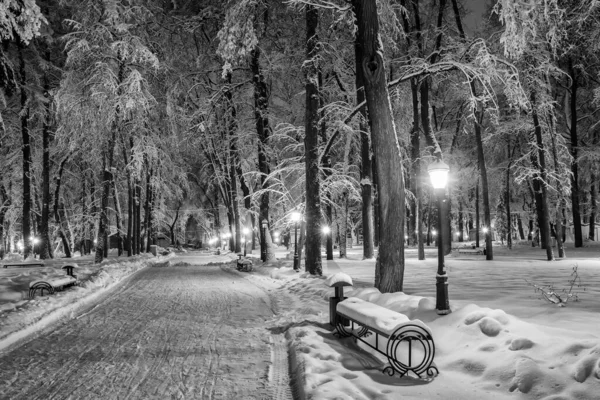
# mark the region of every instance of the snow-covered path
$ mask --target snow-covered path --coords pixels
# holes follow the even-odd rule
[[[287,379],[287,355],[272,337],[266,323],[274,314],[267,292],[249,281],[216,265],[171,264],[167,266],[147,268],[134,275],[90,309],[0,357],[0,397],[11,399],[31,398],[79,399],[92,398],[115,399],[187,398],[192,399],[291,399]],[[202,260],[187,258],[188,263]]]

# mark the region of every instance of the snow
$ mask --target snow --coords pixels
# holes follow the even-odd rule
[[[476,259],[469,255],[454,254],[445,259],[450,278],[449,291],[452,314],[441,316],[435,313],[435,274],[437,267],[436,249],[427,248],[427,261],[418,261],[415,249],[407,249],[404,293],[383,294],[373,287],[375,260],[362,260],[362,248],[348,249],[349,258],[323,262],[325,276],[343,272],[352,277],[354,288],[347,289],[347,295],[382,306],[406,315],[411,320],[421,320],[429,326],[436,345],[435,364],[441,373],[430,381],[425,382],[412,378],[389,377],[381,372],[386,363],[385,358],[352,338],[336,339],[328,322],[328,298],[333,295],[333,289],[325,286],[327,277],[311,277],[306,274],[290,274],[285,267],[267,273],[284,281],[280,292],[290,307],[280,315],[281,323],[293,323],[286,333],[293,356],[293,369],[306,398],[325,399],[456,399],[467,400],[496,399],[537,399],[552,400],[581,399],[598,400],[600,391],[600,303],[600,245],[590,244],[582,249],[567,248],[568,259],[547,263],[543,250],[522,246],[511,251],[501,247],[494,248],[495,261]],[[579,300],[562,309],[544,301],[523,279],[542,284],[553,284],[558,288],[567,287],[573,264],[577,264],[585,288],[579,288]],[[366,317],[377,318],[371,311]]]
[[[430,329],[420,320],[409,320],[407,316],[402,314],[356,297],[351,297],[337,304],[337,311],[342,314],[362,324],[374,328],[390,337],[397,329],[410,323],[421,326],[427,331]]]
[[[102,294],[135,272],[157,262],[164,262],[168,257],[153,258],[147,255],[118,260],[113,258],[108,259],[99,264],[93,264],[93,255],[78,258],[78,277],[80,285],[53,294],[37,295],[31,300],[28,295],[30,284],[37,281],[53,282],[54,286],[60,286],[65,283],[71,283],[73,278],[67,278],[62,268],[65,265],[74,265],[71,260],[65,259],[46,260],[44,267],[28,267],[0,268],[0,350],[14,345],[36,331],[47,327],[65,318],[96,299]]]
[[[352,279],[350,276],[344,273],[340,272],[338,272],[328,277],[325,282],[327,286],[332,287],[336,284],[342,284],[343,287],[344,286],[353,286]]]
[[[219,351],[222,368],[231,368],[232,376],[209,374],[197,381],[210,385],[218,375],[226,386],[237,379],[240,391],[250,387],[250,381],[265,378],[281,381],[286,341],[289,352],[289,366],[296,398],[333,399],[437,399],[485,400],[490,399],[597,400],[600,396],[600,278],[600,245],[588,242],[584,248],[566,247],[568,259],[546,262],[544,251],[524,244],[512,250],[496,246],[493,262],[456,252],[445,259],[449,278],[448,291],[452,313],[441,316],[435,313],[437,253],[435,248],[426,248],[427,260],[419,261],[413,248],[406,249],[404,292],[382,294],[372,286],[376,260],[363,260],[361,247],[348,248],[348,259],[323,260],[324,277],[294,271],[283,247],[277,253],[279,260],[266,263],[255,261],[254,272],[237,273],[235,254],[205,257],[199,270],[193,252],[165,265],[175,285],[161,286],[161,268],[143,269],[155,259],[112,260],[95,267],[82,258],[78,275],[83,281],[82,286],[31,300],[22,295],[31,280],[64,274],[58,263],[36,268],[0,269],[0,345],[0,350],[17,342],[11,337],[30,335],[49,327],[52,321],[78,320],[77,330],[91,324],[102,333],[86,346],[81,341],[74,350],[75,360],[93,356],[97,371],[89,384],[117,393],[117,386],[105,386],[109,375],[127,389],[144,380],[167,398],[193,391],[189,378],[206,366],[201,358]],[[351,338],[337,339],[329,323],[329,298],[335,290],[326,286],[327,277],[338,282],[340,272],[350,277],[354,287],[345,289],[353,304],[372,303],[427,324],[435,341],[436,351],[434,362],[440,374],[429,380],[385,375],[386,358]],[[133,308],[142,296],[146,297],[136,316],[131,315],[121,323],[139,327],[141,333],[131,350],[125,340],[122,351],[142,357],[115,364],[122,357],[109,346],[96,355],[94,349],[128,336],[130,332],[92,318],[97,313],[105,319],[125,309],[124,301]],[[574,288],[580,301],[570,301],[564,309],[544,301],[526,281],[566,289],[575,264],[584,287]],[[242,325],[228,321],[230,332],[220,340],[195,320],[212,313],[211,327],[239,306]],[[375,311],[367,304],[359,317],[374,319],[377,324],[387,320],[384,311]],[[32,342],[43,341],[53,350],[55,342],[71,341],[74,336],[41,336]],[[15,379],[10,365],[0,373],[0,392]],[[170,356],[162,365],[150,363],[162,353],[166,342]],[[257,351],[238,361],[233,355],[245,347]],[[188,352],[199,343],[209,347],[208,353]],[[163,390],[178,384],[183,388],[178,395]],[[209,302],[198,311],[197,295]],[[68,360],[48,359],[47,364],[63,363],[68,368]],[[144,371],[170,377],[168,383]],[[247,367],[251,355],[260,368]],[[115,289],[117,301],[103,294]],[[229,385],[221,395],[234,393],[235,388]],[[230,279],[211,271],[226,270]],[[254,373],[267,367],[269,371],[258,377]],[[270,363],[263,353],[271,346]],[[234,300],[231,307],[223,299]],[[157,298],[147,295],[156,290]],[[186,363],[186,354],[194,363]],[[231,357],[226,365],[225,354]]]
[[[75,278],[68,276],[64,277],[57,277],[50,279],[43,279],[35,280],[30,282],[29,285],[31,287],[35,284],[41,282],[46,282],[50,284],[54,287],[61,287],[72,283],[76,281]]]

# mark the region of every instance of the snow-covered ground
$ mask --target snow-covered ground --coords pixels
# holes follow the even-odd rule
[[[600,301],[600,247],[590,244],[582,249],[567,248],[567,259],[553,262],[544,261],[546,253],[523,245],[513,250],[495,248],[495,261],[488,261],[482,256],[455,254],[445,259],[450,278],[449,291],[453,313],[439,317],[435,312],[435,274],[437,266],[435,251],[428,251],[428,260],[418,261],[408,249],[405,277],[405,293],[382,294],[372,287],[375,260],[361,260],[361,248],[351,250],[347,260],[328,261],[325,275],[342,271],[354,278],[355,290],[346,290],[346,296],[354,296],[405,314],[411,319],[423,320],[431,329],[436,343],[436,364],[441,374],[429,382],[411,378],[390,377],[380,372],[385,365],[382,358],[367,351],[367,346],[355,344],[352,339],[335,339],[328,324],[328,307],[326,299],[333,294],[333,289],[325,287],[325,279],[294,273],[288,268],[263,272],[284,280],[283,290],[294,303],[279,318],[296,320],[287,332],[296,360],[295,364],[307,398],[324,399],[536,399],[552,400],[581,399],[600,400]],[[575,288],[580,300],[561,308],[543,301],[525,279],[536,284],[554,284],[556,288],[568,287],[572,268],[576,265],[584,287]]]
[[[162,306],[146,301],[140,309],[139,320],[155,327],[147,330],[141,324],[146,340],[134,349],[147,358],[133,370],[141,382],[122,382],[127,390],[140,389],[147,383],[155,390],[130,396],[138,398],[157,398],[168,393],[175,398],[193,398],[205,384],[191,386],[186,378],[190,365],[177,358],[188,356],[197,364],[205,358],[189,355],[195,343],[213,350],[204,333],[186,341],[183,349],[172,339],[191,327],[171,330],[165,319],[181,324],[189,314],[198,317],[209,312],[197,313],[189,309],[195,289],[212,294],[205,299],[226,297],[233,288],[243,293],[248,303],[235,300],[248,321],[242,333],[259,370],[266,371],[266,381],[272,398],[285,398],[282,373],[288,365],[281,356],[287,339],[292,382],[297,398],[332,399],[542,399],[547,400],[600,399],[600,247],[593,243],[581,249],[567,248],[567,260],[545,262],[545,252],[523,245],[511,250],[495,247],[495,261],[486,261],[484,256],[454,254],[446,258],[452,314],[439,317],[435,312],[435,277],[437,262],[435,249],[427,249],[427,261],[417,261],[414,249],[407,249],[404,293],[382,294],[372,287],[375,260],[362,260],[360,248],[349,249],[349,258],[324,261],[324,277],[293,272],[284,247],[277,254],[280,260],[263,265],[258,260],[252,273],[237,273],[231,254],[198,259],[192,254],[180,259],[192,264],[228,262],[218,267],[231,275],[231,283],[215,275],[211,285],[212,268],[182,267],[172,268],[169,278],[185,288],[186,297],[174,288],[165,290],[156,299]],[[336,339],[329,323],[328,299],[334,291],[325,285],[325,276],[344,271],[353,278],[354,288],[345,288],[345,295],[361,298],[420,320],[429,326],[436,343],[435,363],[441,374],[430,380],[385,375],[381,372],[386,360],[351,339]],[[163,278],[140,269],[122,267],[122,261],[111,260],[101,267],[89,266],[88,285],[31,301],[15,285],[38,276],[25,271],[11,277],[0,271],[0,304],[6,304],[0,314],[0,349],[9,338],[45,328],[47,317],[72,304],[86,304],[53,318],[87,322],[77,327],[93,324],[104,333],[93,340],[95,346],[110,346],[124,332],[115,326],[104,327],[90,316],[112,315],[116,306],[98,293],[113,285],[119,293],[129,293],[133,305],[137,296],[159,287],[153,281]],[[583,287],[575,287],[579,300],[561,308],[544,301],[530,284],[554,284],[557,289],[566,288],[576,265]],[[97,354],[90,347],[78,353],[84,358],[92,355],[98,385],[106,384],[110,378],[122,381],[122,375],[111,371],[117,352],[105,350]],[[163,352],[160,345],[171,342],[173,351],[159,369],[149,359]],[[220,376],[243,382],[244,368],[222,368],[218,371]],[[14,364],[0,379],[8,388],[25,364]],[[230,346],[227,354],[245,354],[233,336],[220,341],[219,346]],[[33,355],[45,353],[37,342],[45,339],[32,339]],[[265,339],[269,340],[270,362],[260,361],[266,347]],[[169,379],[154,381],[152,377],[161,372],[170,373]],[[195,286],[187,281],[207,278],[206,285]],[[132,261],[143,268],[151,259]],[[182,391],[169,392],[164,388],[178,386]],[[269,332],[263,336],[257,333],[261,326]],[[192,331],[201,332],[202,328],[194,325]],[[232,392],[220,392],[222,399]]]
[[[63,301],[68,298],[80,307],[70,313],[65,313],[52,325],[46,317],[39,320],[36,333],[0,355],[0,398],[15,399],[37,398],[102,399],[130,398],[135,399],[291,399],[285,339],[281,333],[272,335],[268,328],[276,307],[271,300],[268,287],[253,284],[230,268],[223,268],[223,262],[231,265],[232,256],[216,257],[206,253],[189,256],[153,259],[147,257],[131,262],[141,267],[134,271],[126,272],[128,262],[113,262],[100,268],[100,274],[108,276],[100,290],[84,294],[81,288],[68,289],[55,295],[38,297],[44,309],[49,302],[62,303],[61,310],[69,306]],[[29,308],[19,306],[22,314],[30,314]],[[8,311],[9,314],[18,315],[20,311]],[[94,287],[101,287],[95,278]],[[119,284],[105,285],[118,280]]]

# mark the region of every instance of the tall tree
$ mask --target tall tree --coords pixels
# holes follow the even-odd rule
[[[352,0],[352,6],[356,19],[356,46],[360,47],[362,59],[357,61],[362,65],[363,71],[365,94],[368,110],[373,151],[376,155],[376,165],[378,177],[378,185],[380,222],[379,251],[376,264],[375,285],[381,292],[394,292],[403,290],[404,266],[404,249],[402,245],[404,238],[404,208],[405,200],[402,158],[392,114],[386,79],[385,67],[381,45],[376,2],[367,0]]]
[[[319,151],[319,113],[318,62],[318,42],[317,29],[319,21],[319,10],[315,7],[307,4],[306,9],[306,60],[304,64],[306,82],[305,135],[306,206],[306,261],[305,268],[311,275],[322,275],[321,248],[321,217]]]

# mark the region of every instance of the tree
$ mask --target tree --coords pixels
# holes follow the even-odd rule
[[[356,61],[363,66],[364,87],[369,116],[369,120],[373,150],[376,155],[376,164],[378,179],[380,225],[379,250],[376,264],[375,285],[381,292],[394,292],[403,290],[404,264],[404,206],[405,200],[402,158],[392,114],[386,79],[383,51],[379,37],[379,21],[375,2],[367,0],[353,0],[352,5],[356,20],[356,46],[360,47],[362,59]]]
[[[322,275],[321,254],[321,219],[319,149],[319,124],[318,115],[319,99],[318,76],[318,39],[317,32],[319,12],[316,7],[307,4],[306,9],[306,60],[304,65],[306,80],[305,139],[306,190],[306,270],[313,275]]]

